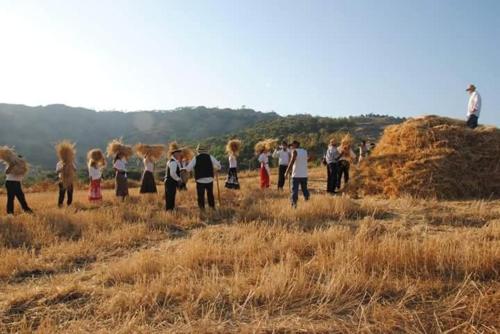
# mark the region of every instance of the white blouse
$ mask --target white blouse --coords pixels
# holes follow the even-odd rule
[[[92,180],[97,180],[101,179],[102,175],[101,169],[100,168],[92,167],[94,166],[89,166],[88,170],[89,172],[89,178]]]
[[[266,166],[269,162],[269,154],[265,153],[261,153],[258,158],[258,160],[259,162],[265,164]]]
[[[126,160],[124,159],[118,159],[120,160],[116,160],[113,166],[113,167],[119,171],[125,172],[127,171],[126,166]]]
[[[154,171],[154,163],[147,159],[143,159],[143,160],[145,171],[148,171],[153,173]]]
[[[228,159],[229,161],[229,168],[237,168],[237,160],[236,156],[232,155],[229,155]]]

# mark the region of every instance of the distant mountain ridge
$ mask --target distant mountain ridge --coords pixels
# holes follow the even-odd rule
[[[122,137],[126,143],[134,144],[139,142],[150,143],[165,143],[175,140],[188,144],[203,142],[211,144],[214,153],[222,159],[225,142],[229,137],[240,137],[246,144],[241,160],[243,166],[248,166],[248,162],[252,157],[252,149],[255,142],[264,138],[299,138],[305,143],[319,151],[324,149],[328,136],[337,131],[349,132],[360,138],[377,138],[386,125],[398,123],[404,119],[387,116],[371,115],[343,118],[315,117],[308,115],[281,116],[273,112],[261,112],[246,108],[238,109],[225,109],[200,107],[185,107],[172,110],[127,112],[109,111],[96,111],[84,108],[76,108],[58,104],[37,107],[9,104],[0,104],[0,145],[14,146],[19,153],[25,156],[31,164],[47,169],[53,169],[56,161],[54,146],[60,139],[69,139],[77,142],[78,162],[81,168],[85,163],[85,154],[90,148],[97,147],[104,149],[108,141],[114,138]]]

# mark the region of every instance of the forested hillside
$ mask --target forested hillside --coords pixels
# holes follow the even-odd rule
[[[255,167],[253,147],[257,141],[267,138],[285,139],[289,140],[297,139],[317,157],[321,156],[330,137],[335,134],[340,135],[349,132],[357,139],[376,140],[386,125],[402,122],[402,119],[387,116],[371,115],[341,118],[315,117],[308,115],[298,115],[282,117],[275,113],[264,113],[249,109],[225,109],[198,107],[186,107],[168,111],[116,112],[99,112],[82,108],[74,108],[62,105],[51,105],[43,107],[29,107],[21,105],[0,104],[0,145],[14,146],[19,153],[25,156],[30,163],[43,169],[53,169],[56,162],[54,144],[60,139],[70,139],[77,143],[79,167],[85,167],[85,153],[92,147],[105,148],[108,141],[121,136],[126,143],[134,144],[138,142],[167,144],[171,140],[178,140],[181,144],[194,146],[200,141],[211,145],[213,153],[220,159],[224,159],[224,149],[227,139],[237,137],[245,143],[238,163],[242,168]],[[139,165],[134,163],[130,167],[135,168]]]

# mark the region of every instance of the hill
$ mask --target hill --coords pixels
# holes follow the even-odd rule
[[[93,147],[104,147],[109,140],[118,137],[123,137],[125,141],[133,143],[141,141],[162,143],[173,140],[197,140],[213,136],[231,133],[264,121],[270,121],[279,117],[276,113],[264,113],[248,109],[225,109],[198,107],[185,107],[169,111],[111,112],[99,112],[83,108],[75,108],[62,105],[50,105],[42,107],[31,107],[19,105],[0,104],[0,143],[13,146],[33,164],[52,169],[55,162],[53,146],[58,140],[65,138],[75,141],[77,145],[79,162],[83,163],[84,156],[87,150]]]
[[[226,109],[199,107],[184,107],[173,110],[157,111],[119,112],[115,111],[99,112],[90,109],[69,107],[64,105],[52,105],[36,107],[30,107],[22,105],[0,104],[0,144],[13,146],[34,165],[46,169],[52,169],[56,161],[53,146],[60,139],[69,139],[77,142],[78,160],[80,166],[84,165],[85,154],[88,149],[95,147],[104,148],[107,142],[114,138],[123,137],[126,142],[166,143],[173,140],[193,145],[200,141],[208,142],[212,145],[213,151],[220,159],[224,156],[223,149],[228,138],[239,137],[246,143],[240,162],[242,167],[250,166],[253,146],[257,140],[270,137],[281,138],[298,138],[307,146],[315,149],[317,154],[324,150],[326,141],[332,133],[348,131],[359,137],[377,139],[385,126],[401,122],[402,119],[385,116],[372,115],[344,118],[313,117],[309,115],[281,116],[273,112],[265,113],[249,109]]]

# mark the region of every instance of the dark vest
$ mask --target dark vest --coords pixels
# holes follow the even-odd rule
[[[214,177],[214,170],[210,155],[208,154],[200,154],[195,158],[196,160],[196,164],[194,168],[194,173],[196,181],[197,180],[203,178]]]
[[[172,178],[170,174],[170,166],[167,167],[166,176],[166,181],[172,183],[177,183],[177,181]],[[179,163],[177,163],[177,168],[175,172],[175,174],[177,174],[180,178],[180,170]],[[173,159],[169,160],[172,161],[176,161]]]

